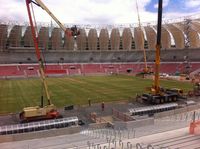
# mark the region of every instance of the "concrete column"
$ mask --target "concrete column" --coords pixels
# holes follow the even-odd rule
[[[146,34],[148,45],[148,49],[153,50],[151,49],[155,49],[156,41],[156,33],[154,29],[152,27],[148,26],[146,27],[144,27]]]
[[[166,25],[166,26],[169,32],[171,32],[172,36],[173,36],[176,48],[177,48],[181,49],[185,47],[184,44],[184,37],[183,32],[172,24],[170,24]]]
[[[134,33],[135,45],[136,49],[144,49],[144,34],[142,30],[138,27],[137,27],[135,28],[134,29]]]
[[[8,26],[3,24],[0,24],[0,51],[3,51],[6,47],[7,40],[8,30]]]
[[[97,37],[97,33],[96,29],[90,29],[88,35],[88,49],[91,50],[97,50],[97,42],[98,38]]]
[[[88,49],[88,45],[86,33],[85,29],[80,29],[80,34],[81,35],[77,36],[77,46],[78,50],[87,50]]]
[[[106,29],[101,29],[99,37],[99,42],[100,50],[108,50],[109,42],[109,37],[108,30]]]
[[[41,27],[39,33],[38,37],[39,41],[39,47],[44,48],[46,50],[50,49],[49,48],[49,44],[48,46],[49,42],[49,28],[45,27]]]
[[[131,30],[130,28],[126,28],[123,30],[122,37],[122,42],[123,48],[121,49],[126,50],[131,50],[132,39],[132,35]]]
[[[9,46],[12,47],[20,47],[21,45],[20,41],[21,42],[22,28],[22,26],[15,25],[11,30],[9,37],[8,41],[9,39]]]
[[[23,37],[24,45],[24,47],[34,47],[34,44],[32,36],[31,28],[29,25],[26,29],[26,30]]]
[[[62,40],[61,29],[59,28],[54,28],[51,35],[51,40],[52,50],[57,50],[62,49]]]
[[[111,46],[111,50],[119,50],[120,44],[120,36],[119,29],[115,28],[113,29],[112,29],[111,33],[110,42]]]

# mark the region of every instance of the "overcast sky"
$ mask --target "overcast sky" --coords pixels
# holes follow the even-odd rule
[[[42,0],[61,22],[65,23],[90,24],[113,24],[134,23],[138,22],[137,16],[136,5],[136,0]],[[163,17],[173,19],[181,16],[185,16],[200,13],[200,0],[164,0],[164,13]],[[25,2],[25,0],[0,0],[1,3],[0,8],[0,20],[9,21],[28,21],[27,16],[27,12]],[[156,21],[157,15],[157,0],[138,0],[139,10],[141,22]],[[45,11],[35,5],[34,8],[37,22],[50,22],[51,18],[47,15]]]

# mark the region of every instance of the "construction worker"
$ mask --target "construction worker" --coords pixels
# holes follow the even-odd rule
[[[89,108],[91,105],[91,101],[92,100],[88,99]]]
[[[105,106],[104,102],[102,102],[101,107],[102,111],[104,111]]]

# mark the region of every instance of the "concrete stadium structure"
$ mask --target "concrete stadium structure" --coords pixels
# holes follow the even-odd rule
[[[56,27],[53,28],[44,26],[39,27],[38,36],[39,46],[41,47],[43,55],[47,64],[45,68],[45,72],[48,76],[63,75],[83,75],[92,73],[95,74],[100,73],[104,74],[123,73],[129,73],[130,68],[132,73],[137,73],[144,69],[143,60],[143,49],[146,49],[148,66],[152,66],[155,58],[156,26],[152,25],[147,25],[141,28],[137,27],[118,27],[114,26],[111,28],[107,27],[97,28],[94,27],[89,29],[82,27],[80,30],[80,35],[76,38],[65,36],[61,29]],[[189,26],[184,22],[170,23],[163,25],[162,31],[161,72],[171,74],[188,66],[188,61],[192,72],[196,71],[200,72],[200,41],[199,37],[200,31],[200,25],[199,20],[192,20]],[[31,34],[30,26],[15,25],[11,25],[0,23],[0,78],[6,79],[16,77],[24,78],[33,77],[39,77],[38,65],[36,57]],[[41,143],[32,142],[39,145],[34,148],[41,147],[51,148],[50,146],[58,147],[74,148],[74,145],[86,148],[90,142],[107,145],[108,141],[108,136],[116,142],[116,133],[118,130],[119,142],[126,139],[127,148],[130,143],[135,144],[135,138],[151,134],[155,129],[155,133],[171,130],[188,126],[188,121],[182,122],[183,116],[179,115],[181,120],[176,123],[174,119],[178,116],[176,115],[167,122],[162,120],[164,116],[156,119],[154,124],[146,126],[140,126],[147,121],[138,124],[139,128],[132,128],[132,132],[128,130],[124,130],[107,128],[102,128],[97,124],[96,129],[93,125],[89,126],[93,129],[77,128],[71,128],[64,131],[60,130],[47,131],[41,132],[41,137],[51,137],[47,134],[59,135],[70,132],[70,133],[81,132],[74,135],[67,136],[63,140],[63,144],[58,141],[59,137],[56,136],[55,143],[48,141]],[[38,132],[37,135],[33,134],[28,136],[21,134],[18,136],[6,136],[2,142],[29,139],[38,138]],[[1,144],[4,148],[11,146],[21,148],[27,145],[27,140],[18,144],[15,142]],[[198,140],[192,143],[194,147],[199,147],[199,137],[193,137],[188,135],[184,145],[190,143],[191,139]],[[175,140],[173,144],[162,143],[166,146],[169,145],[177,147],[183,145],[179,135],[177,138],[180,142]],[[98,108],[94,107],[102,116],[107,116],[106,111],[102,112]],[[159,139],[157,143],[153,140],[144,143],[161,144]],[[83,114],[87,115],[91,114],[91,110],[84,110]],[[105,138],[101,139],[91,136],[96,134],[100,137],[105,135]],[[125,108],[120,105],[115,105],[123,109],[127,109],[127,104]],[[89,138],[84,136],[85,132],[89,134]],[[130,132],[134,139],[130,141]],[[112,108],[106,108],[106,110],[113,111]],[[189,46],[185,44],[189,40]],[[174,115],[175,111],[169,111]],[[189,116],[185,116],[186,121]],[[105,132],[111,132],[107,135]],[[40,147],[40,144],[45,145]],[[53,144],[48,145],[49,142]],[[81,111],[79,108],[77,111]],[[70,111],[75,113],[76,111]],[[180,134],[184,137],[184,134]],[[66,138],[70,138],[68,141]],[[194,109],[194,107],[189,108]],[[42,139],[37,139],[43,141]]]
[[[142,49],[146,49],[147,53],[147,61],[154,62],[154,55],[156,39],[156,25],[147,25],[141,28],[137,27],[117,27],[113,26],[112,28],[107,27],[97,28],[94,27],[89,29],[88,28],[80,27],[80,36],[76,37],[76,40],[71,37],[65,36],[63,31],[56,27],[47,27],[43,26],[39,28],[38,34],[39,46],[45,51],[46,61],[51,63],[60,62],[74,63],[91,62],[133,62],[142,61],[143,55]],[[200,23],[198,19],[193,19],[189,25],[184,22],[186,21],[164,24],[162,30],[162,50],[161,55],[162,61],[184,61],[184,57],[186,57],[191,61],[199,61],[199,56],[200,41],[199,37],[200,31]],[[30,26],[16,25],[9,25],[4,23],[0,23],[0,52],[1,50],[0,59],[0,63],[35,63],[36,61],[34,53],[33,42],[31,34]],[[186,40],[189,41],[189,48],[186,44]]]

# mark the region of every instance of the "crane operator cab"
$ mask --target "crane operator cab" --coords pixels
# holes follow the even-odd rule
[[[76,38],[76,36],[80,35],[80,30],[78,30],[76,25],[74,25],[74,26],[70,28],[71,32],[71,35]]]

